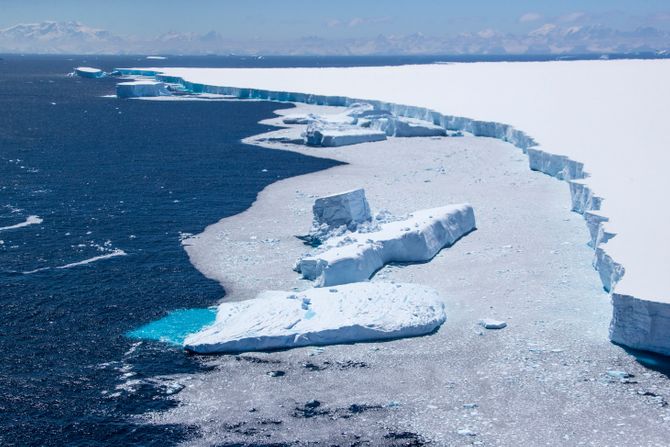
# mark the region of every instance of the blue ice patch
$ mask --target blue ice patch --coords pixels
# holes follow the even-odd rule
[[[214,323],[216,315],[216,307],[208,308],[184,309],[171,312],[165,317],[153,322],[147,324],[129,332],[126,334],[129,338],[160,341],[177,345],[182,345],[186,337],[191,334],[199,331],[205,327]]]
[[[310,309],[305,313],[304,318],[304,319],[308,320],[314,317],[316,314],[317,313]]]

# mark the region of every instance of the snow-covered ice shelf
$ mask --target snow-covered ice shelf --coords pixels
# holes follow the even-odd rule
[[[656,337],[669,329],[662,315],[670,314],[670,288],[663,278],[670,268],[669,241],[665,228],[670,212],[664,204],[664,193],[670,189],[670,178],[663,173],[670,161],[670,134],[664,131],[670,110],[670,60],[618,60],[614,61],[586,61],[448,64],[388,67],[240,69],[171,68],[147,69],[144,74],[155,72],[159,80],[184,84],[191,91],[234,95],[238,97],[341,106],[364,102],[396,116],[427,121],[448,130],[463,130],[475,135],[498,138],[513,144],[528,152],[531,168],[570,182],[574,210],[585,214],[595,252],[594,261],[606,288],[612,291],[612,302],[615,307],[610,336],[617,343],[663,353],[670,353],[670,337]]]
[[[317,286],[324,287],[368,280],[378,269],[391,262],[418,262],[431,260],[443,247],[452,245],[463,236],[475,229],[475,220],[473,208],[467,204],[459,204],[417,211],[410,215],[407,219],[381,224],[377,231],[348,233],[327,240],[325,250],[317,254],[305,257],[298,261],[297,268],[304,278],[316,281]]]
[[[234,353],[289,348],[312,345],[325,345],[390,339],[423,335],[434,332],[446,319],[443,301],[434,289],[413,284],[369,283],[356,283],[329,289],[311,289],[301,292],[268,291],[251,300],[242,302],[224,303],[219,306],[214,324],[186,338],[184,345],[186,349],[200,353]]]

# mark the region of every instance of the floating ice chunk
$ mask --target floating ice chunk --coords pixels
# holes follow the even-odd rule
[[[78,67],[74,69],[77,76],[88,78],[99,78],[104,77],[106,73],[100,69],[89,67]]]
[[[415,119],[395,117],[390,116],[376,119],[370,122],[369,127],[383,131],[389,136],[402,137],[419,137],[446,136],[446,129],[442,127],[429,122]]]
[[[118,98],[143,97],[166,96],[170,95],[170,94],[165,83],[161,82],[146,80],[140,80],[138,81],[132,81],[119,83],[116,87],[116,93]]]
[[[151,60],[166,60],[167,58],[168,57],[160,56],[147,56],[146,59]]]
[[[200,353],[234,353],[289,348],[312,345],[325,345],[389,339],[417,336],[431,333],[446,320],[443,301],[435,290],[415,284],[359,283],[339,287],[336,293],[325,289],[311,289],[300,293],[297,300],[294,292],[271,291],[262,293],[255,299],[242,302],[224,303],[219,306],[215,323],[199,332],[188,336],[184,343],[186,349]],[[304,298],[309,300],[309,310],[304,309]],[[306,318],[308,312],[311,316]]]
[[[381,224],[378,231],[366,233],[351,233],[344,236],[329,239],[327,243],[328,249],[318,254],[300,259],[297,264],[297,269],[306,279],[315,280],[318,287],[324,287],[367,280],[380,268],[389,262],[416,262],[427,261],[434,257],[443,247],[452,245],[460,238],[475,229],[475,218],[473,208],[467,203],[417,211],[404,220]]]
[[[312,146],[334,147],[369,142],[382,141],[386,139],[386,133],[378,130],[350,125],[338,125],[316,121],[309,124],[304,134],[305,144]]]
[[[505,328],[508,324],[504,321],[487,318],[483,319],[482,318],[479,322],[480,326],[484,327],[486,329],[501,329]]]
[[[326,225],[331,228],[339,227],[343,225],[350,226],[372,220],[370,209],[363,188],[350,191],[323,197],[316,199],[313,207],[314,221],[315,225]]]

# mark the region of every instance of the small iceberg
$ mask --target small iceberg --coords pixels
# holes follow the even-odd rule
[[[76,67],[75,70],[75,75],[86,78],[100,78],[105,76],[106,74],[105,72],[99,69],[91,67]]]
[[[412,284],[368,283],[358,283],[329,289],[311,289],[301,292],[268,291],[251,300],[240,302],[224,303],[219,306],[215,323],[200,331],[185,338],[184,347],[190,351],[207,354],[218,353],[234,353],[292,348],[304,346],[314,346],[384,340],[424,335],[435,331],[446,319],[443,300],[436,291],[428,287]]]
[[[174,311],[159,320],[147,324],[126,334],[129,338],[147,340],[160,341],[181,346],[188,335],[193,334],[214,323],[216,318],[216,308],[205,308],[203,309],[185,309]]]
[[[459,204],[417,211],[404,220],[390,222],[379,225],[376,231],[348,233],[328,239],[320,251],[316,254],[304,257],[297,262],[296,269],[306,279],[315,280],[317,288],[368,280],[375,272],[388,263],[397,262],[421,262],[430,260],[443,248],[452,245],[463,236],[476,229],[475,218],[473,208],[468,204]]]
[[[168,57],[153,55],[149,56],[146,56],[146,59],[149,60],[166,60],[167,58]]]
[[[136,81],[132,81],[119,83],[116,87],[116,94],[118,98],[146,97],[167,96],[171,94],[165,83],[156,81],[146,80],[140,80]]]

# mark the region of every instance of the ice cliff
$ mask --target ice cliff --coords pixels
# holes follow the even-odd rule
[[[162,82],[147,80],[140,80],[138,81],[130,81],[117,84],[116,89],[116,94],[118,98],[146,97],[165,96],[171,95],[166,84]]]
[[[390,339],[423,335],[433,332],[446,320],[443,301],[435,290],[422,286],[410,284],[368,283],[356,283],[329,289],[312,289],[302,292],[268,291],[251,300],[242,302],[224,303],[219,306],[215,323],[197,333],[187,337],[184,343],[185,349],[199,353],[233,353],[291,348],[312,345],[322,345]]]

